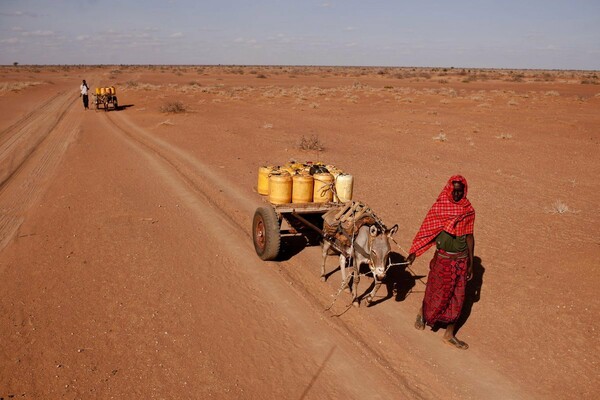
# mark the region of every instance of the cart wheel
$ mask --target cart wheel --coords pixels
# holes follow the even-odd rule
[[[118,109],[118,102],[117,97],[114,97],[113,100],[113,105],[115,110]]]
[[[272,207],[261,207],[256,210],[253,220],[253,241],[257,255],[263,260],[268,261],[276,259],[279,253],[280,247],[280,225],[279,220],[275,211]]]

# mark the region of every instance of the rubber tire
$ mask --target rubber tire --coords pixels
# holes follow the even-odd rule
[[[280,233],[280,222],[275,210],[271,207],[259,207],[256,211],[253,219],[252,230],[254,246],[257,254],[262,260],[267,261],[275,260],[279,254],[281,238]]]
[[[118,103],[116,95],[114,98],[113,96],[113,107],[116,111],[118,108]]]

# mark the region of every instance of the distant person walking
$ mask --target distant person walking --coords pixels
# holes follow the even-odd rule
[[[423,330],[427,324],[433,328],[436,323],[447,325],[443,341],[459,349],[468,349],[469,345],[455,337],[455,325],[461,313],[465,297],[466,282],[473,276],[474,229],[475,211],[467,197],[467,180],[459,175],[454,175],[449,180],[427,214],[413,241],[407,260],[411,265],[417,256],[422,254],[435,244],[437,248],[430,265],[424,298],[415,322],[415,328]]]
[[[80,87],[81,92],[80,93],[81,98],[82,96],[84,108],[86,110],[90,108],[88,106],[89,102],[88,95],[89,87],[86,82],[84,79]]]

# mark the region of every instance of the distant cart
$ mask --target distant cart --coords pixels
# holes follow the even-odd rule
[[[118,108],[118,100],[116,94],[116,89],[113,87],[108,87],[104,88],[96,88],[95,99],[96,110],[103,108],[106,112],[111,108],[114,110]]]

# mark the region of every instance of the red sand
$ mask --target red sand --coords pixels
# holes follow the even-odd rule
[[[600,251],[599,162],[600,88],[593,73],[557,71],[482,71],[355,68],[234,67],[21,67],[0,68],[0,282],[4,282],[0,297],[0,397],[33,398],[398,398],[594,398],[598,392]],[[475,237],[478,263],[464,322],[457,336],[472,346],[464,352],[442,344],[440,331],[417,331],[412,326],[425,287],[400,268],[390,275],[399,295],[385,300],[386,288],[379,290],[380,304],[346,310],[351,295],[343,293],[328,312],[341,281],[337,271],[323,284],[319,279],[320,247],[310,246],[280,262],[261,262],[253,250],[250,225],[255,208],[263,204],[255,189],[258,165],[282,163],[291,159],[331,162],[355,176],[354,197],[369,204],[388,225],[401,225],[395,240],[406,250],[425,214],[449,176],[457,172],[469,179],[469,197],[477,211]],[[121,111],[84,111],[77,91],[82,78],[93,87],[115,85]],[[299,151],[300,139],[316,136],[325,148],[323,152]],[[411,270],[423,277],[427,272],[431,252],[416,260]],[[169,115],[160,109],[178,100],[187,112]],[[338,258],[330,256],[327,267],[333,270]],[[360,289],[366,290],[371,278],[362,278]]]

